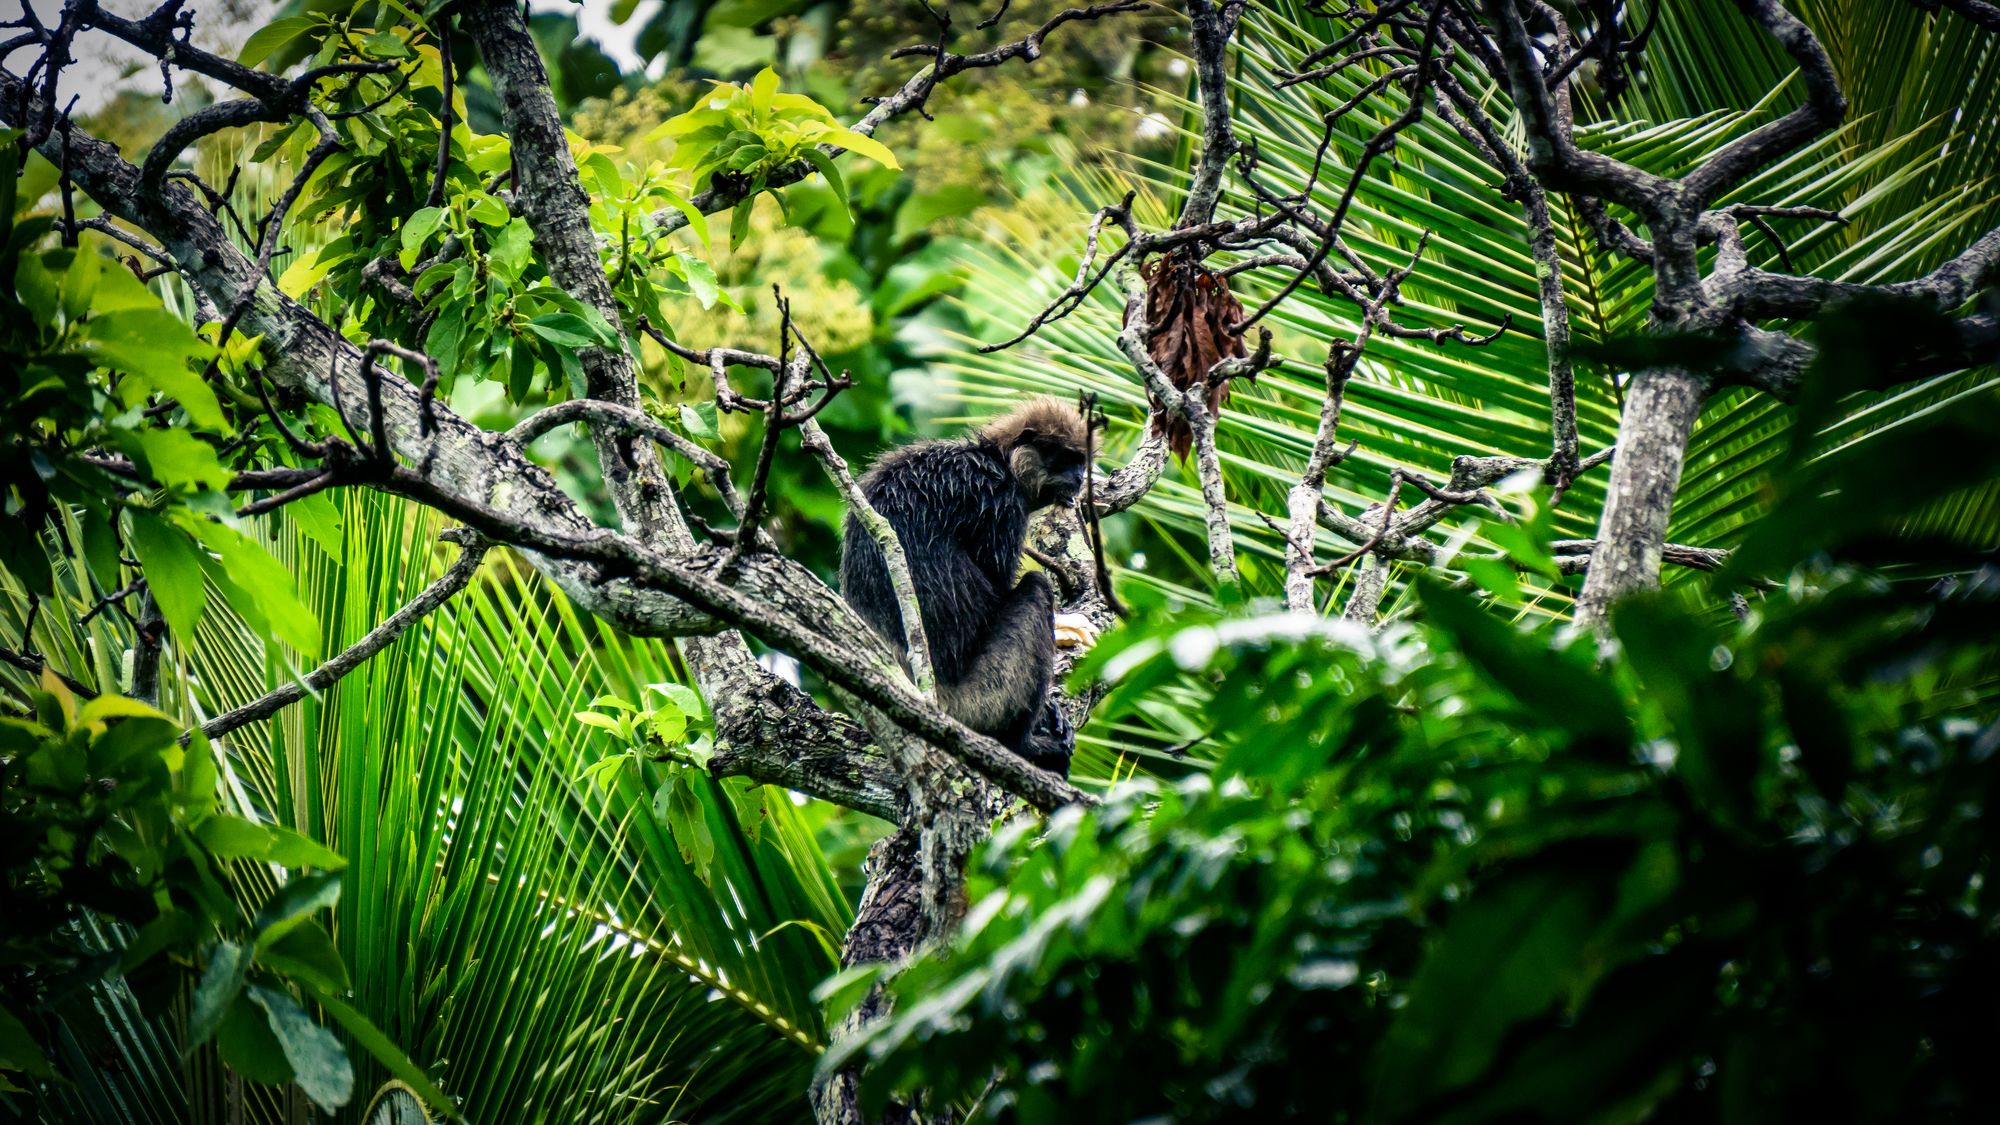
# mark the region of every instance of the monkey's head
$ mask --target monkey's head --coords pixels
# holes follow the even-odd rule
[[[980,433],[981,438],[996,445],[1007,458],[1008,464],[1027,497],[1030,509],[1071,504],[1083,487],[1085,469],[1086,425],[1074,405],[1051,398],[1036,398],[988,424]]]

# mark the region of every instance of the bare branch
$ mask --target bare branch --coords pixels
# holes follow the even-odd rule
[[[572,399],[535,412],[510,429],[505,436],[517,445],[524,447],[555,429],[577,422],[617,428],[625,432],[642,435],[663,445],[700,468],[706,480],[718,491],[732,514],[742,516],[742,501],[734,486],[728,461],[642,411],[592,399]]]
[[[219,738],[247,724],[265,719],[310,693],[324,690],[388,646],[411,625],[438,608],[469,584],[489,546],[485,538],[465,528],[447,529],[439,538],[459,544],[462,552],[445,574],[348,648],[297,680],[284,684],[261,697],[226,712],[202,724],[201,731],[208,738]]]

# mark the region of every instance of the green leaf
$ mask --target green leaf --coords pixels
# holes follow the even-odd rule
[[[717,409],[713,401],[705,401],[700,403],[679,405],[680,420],[690,436],[700,440],[714,440],[720,437]]]
[[[107,778],[118,778],[128,773],[146,773],[146,767],[132,768],[135,761],[143,756],[150,756],[154,761],[176,741],[181,731],[180,725],[162,716],[125,718],[91,740],[90,767],[95,775]]]
[[[277,281],[280,291],[296,300],[302,299],[306,293],[321,281],[343,260],[339,254],[330,255],[318,250],[300,255],[289,264]]]
[[[901,169],[892,151],[872,137],[843,129],[835,129],[822,132],[814,138],[817,142],[831,144],[847,149],[877,162],[890,169]]]
[[[188,1022],[187,1049],[199,1046],[215,1033],[232,1003],[243,988],[245,973],[251,963],[251,950],[232,942],[220,941],[210,951],[207,966],[194,994]]]
[[[129,309],[100,313],[86,322],[83,335],[88,351],[97,362],[142,379],[179,403],[198,427],[223,432],[227,428],[216,394],[190,365],[210,357],[215,349],[195,336],[187,324],[171,313],[158,307],[150,309]]]
[[[425,207],[412,214],[403,224],[400,232],[401,252],[399,256],[400,263],[406,271],[413,268],[419,257],[422,248],[430,236],[438,227],[444,215],[443,209],[439,207]]]
[[[803,154],[825,179],[831,191],[851,224],[853,217],[847,195],[847,190],[837,164],[833,157],[816,146],[807,146]]]
[[[1588,966],[1581,956],[1610,893],[1572,869],[1536,870],[1483,888],[1455,912],[1440,941],[1429,951],[1410,986],[1409,1001],[1378,1046],[1378,1107],[1387,1121],[1478,1078],[1495,1059],[1510,1028],[1549,1010]]]
[[[313,1000],[394,1076],[415,1089],[432,1109],[454,1120],[463,1120],[455,1104],[397,1045],[362,1013],[338,997],[314,987],[308,982],[302,982],[302,987]]]
[[[249,36],[236,60],[246,67],[255,67],[275,52],[316,27],[321,21],[315,16],[290,16],[273,21]]]
[[[306,921],[257,953],[258,963],[314,987],[337,995],[347,992],[351,986],[349,975],[329,933],[316,922]]]
[[[684,713],[690,716],[701,716],[705,710],[701,696],[693,689],[683,684],[671,682],[647,683],[647,688],[663,696]]]
[[[337,872],[321,871],[289,879],[267,900],[254,922],[258,948],[262,948],[275,942],[313,913],[332,906],[339,900],[341,876]]]
[[[446,298],[447,303],[426,333],[426,349],[438,366],[441,387],[449,385],[449,379],[458,372],[459,354],[465,329],[463,304]]]
[[[746,197],[737,204],[732,214],[730,229],[730,246],[732,250],[739,247],[748,232],[756,198],[754,194]]]
[[[684,277],[688,282],[690,290],[705,310],[713,307],[720,293],[720,285],[712,266],[706,260],[691,254],[679,254],[677,259]]]
[[[326,492],[310,494],[287,505],[284,511],[301,533],[334,560],[339,562],[344,556],[344,518],[338,505]]]
[[[532,259],[532,233],[525,219],[513,218],[492,239],[490,262],[503,272],[510,281],[518,281]]]
[[[667,189],[660,189],[658,193],[664,197],[670,205],[677,209],[686,217],[689,228],[693,230],[703,245],[708,246],[711,240],[706,214],[684,197]]]
[[[166,622],[176,635],[183,638],[192,637],[204,609],[206,594],[202,576],[202,558],[184,533],[161,517],[149,513],[134,511],[131,517],[130,542],[141,565],[141,570]]]
[[[526,322],[523,327],[550,343],[561,347],[576,348],[603,347],[596,333],[584,319],[571,313],[563,312],[542,315]]]
[[[621,345],[620,336],[603,313],[593,306],[585,304],[557,286],[542,281],[529,291],[533,296],[556,305],[565,312],[582,320],[598,345],[607,349],[618,349]]]
[[[202,846],[220,857],[232,859],[248,858],[292,868],[311,866],[335,871],[346,866],[344,858],[321,844],[287,827],[252,821],[230,815],[216,815],[205,820],[198,826],[196,834]]]
[[[213,448],[184,429],[147,429],[126,432],[121,443],[156,481],[171,489],[223,491],[234,475],[221,465]]]
[[[96,507],[84,510],[80,520],[84,554],[89,572],[103,591],[107,593],[120,588],[120,573],[119,550],[110,515]]]
[[[408,46],[402,38],[385,29],[366,38],[363,43],[364,52],[382,59],[409,57],[410,52]]]
[[[0,1072],[12,1071],[36,1078],[48,1079],[55,1077],[55,1073],[42,1049],[24,1023],[4,1006],[0,1006]]]
[[[287,1084],[292,1080],[293,1071],[263,1009],[246,996],[239,994],[232,999],[216,1037],[217,1050],[224,1063],[245,1079],[273,1085]]]
[[[62,278],[60,303],[65,318],[72,322],[82,319],[90,309],[100,276],[103,257],[91,248],[81,248],[74,251],[74,255]]]
[[[723,111],[709,107],[705,101],[692,109],[662,123],[646,135],[647,140],[652,141],[683,136],[706,127],[728,123],[728,115]]]
[[[1631,730],[1622,700],[1613,686],[1585,662],[1550,648],[1545,638],[1521,634],[1496,620],[1467,594],[1428,580],[1419,585],[1420,598],[1430,620],[1448,634],[1476,666],[1519,699],[1529,713],[1584,739],[1594,740],[1622,758],[1631,744]]]
[[[273,634],[307,655],[316,654],[321,644],[319,622],[298,598],[294,576],[255,539],[219,522],[198,521],[195,527],[205,546],[220,556],[219,570],[222,578],[253,600],[258,613],[264,618]]]
[[[508,386],[510,398],[516,402],[525,402],[532,391],[534,376],[537,370],[532,348],[525,343],[517,340],[509,348],[509,371]]]
[[[266,1012],[270,1028],[280,1044],[298,1085],[320,1107],[330,1112],[346,1104],[352,1095],[354,1077],[351,1064],[337,1037],[315,1023],[301,1005],[288,993],[253,985],[248,990],[249,997]]]
[[[712,882],[713,874],[711,870],[716,854],[716,844],[707,819],[706,808],[684,770],[676,770],[655,794],[654,815],[665,820],[678,847],[683,861],[692,867],[705,884]]]
[[[513,218],[505,205],[495,196],[480,192],[473,200],[467,212],[470,218],[486,226],[503,227]]]
[[[750,101],[753,112],[760,116],[768,113],[771,107],[773,95],[778,91],[779,77],[773,68],[767,66],[758,72],[750,85]]]

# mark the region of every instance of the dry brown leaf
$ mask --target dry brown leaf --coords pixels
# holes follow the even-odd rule
[[[1248,350],[1242,335],[1230,333],[1230,326],[1244,315],[1242,305],[1229,290],[1226,279],[1181,255],[1169,253],[1142,265],[1139,272],[1147,284],[1147,317],[1151,329],[1150,356],[1176,388],[1183,391],[1201,384],[1215,364],[1227,358],[1247,356]],[[1192,448],[1192,433],[1185,419],[1176,416],[1164,422],[1171,449],[1183,462]],[[1229,397],[1226,382],[1208,393],[1208,407],[1213,418]]]

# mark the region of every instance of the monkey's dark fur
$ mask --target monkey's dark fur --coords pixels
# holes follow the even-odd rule
[[[1073,502],[1083,482],[1085,429],[1075,408],[1050,398],[1026,403],[965,439],[919,441],[881,455],[859,481],[864,495],[898,532],[919,601],[941,700],[949,714],[1045,768],[1066,772],[1075,736],[1059,710],[1046,702],[1054,658],[1053,589],[1047,575],[1035,570],[1015,579],[1030,513],[1043,507]],[[844,597],[899,655],[905,651],[902,618],[879,546],[852,514],[845,526],[840,580]]]

